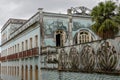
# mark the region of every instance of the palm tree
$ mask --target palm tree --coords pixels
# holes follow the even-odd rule
[[[91,13],[92,19],[95,23],[92,25],[92,30],[97,34],[103,39],[112,38],[119,32],[119,27],[118,29],[119,22],[118,21],[120,20],[116,20],[119,18],[116,18],[117,16],[115,12],[115,11],[117,7],[118,6],[114,3],[116,2],[108,1],[104,1],[106,2],[101,2],[96,6],[94,7]]]
[[[100,70],[112,71],[116,69],[116,65],[118,62],[116,50],[111,50],[113,49],[112,48],[114,49],[114,46],[112,46],[108,45],[107,41],[106,39],[109,38],[114,38],[117,33],[118,35],[119,30],[120,16],[120,11],[116,12],[117,7],[118,8],[116,4],[115,3],[115,2],[110,1],[106,1],[104,2],[100,2],[97,6],[96,5],[93,9],[91,13],[92,19],[94,22],[94,24],[92,26],[93,31],[97,34],[103,39],[105,39],[104,42],[103,43],[104,45],[101,45],[100,50],[99,48],[97,53],[98,57],[97,55],[98,63],[98,67],[100,67]],[[120,8],[118,9],[119,11],[120,9]],[[107,45],[105,45],[106,43]]]

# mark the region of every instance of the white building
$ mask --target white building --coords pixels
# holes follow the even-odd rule
[[[9,19],[2,28],[1,31],[2,38],[1,51],[2,49],[1,56],[1,78],[4,80],[42,80],[42,72],[41,68],[43,69],[47,68],[49,69],[55,67],[53,68],[57,68],[59,66],[53,61],[55,60],[54,55],[49,55],[49,57],[46,57],[47,52],[50,50],[53,54],[55,50],[54,47],[69,46],[69,45],[78,44],[86,42],[90,42],[94,40],[97,40],[98,38],[95,34],[91,29],[90,27],[92,24],[91,17],[87,14],[86,13],[76,14],[78,13],[72,14],[69,8],[68,13],[68,14],[51,13],[45,12],[44,13],[42,9],[39,9],[39,12],[38,12],[29,19],[28,20],[14,19]],[[46,60],[49,63],[45,63]],[[52,51],[53,49],[53,53]]]

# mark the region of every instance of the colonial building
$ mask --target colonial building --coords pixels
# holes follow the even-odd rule
[[[46,80],[45,75],[44,70],[47,69],[47,70],[52,69],[61,69],[65,66],[61,63],[60,65],[60,61],[63,62],[62,60],[66,59],[60,58],[64,52],[64,50],[60,52],[62,54],[58,54],[57,52],[61,51],[57,48],[65,47],[66,46],[82,44],[88,42],[94,41],[99,39],[99,37],[92,31],[91,26],[93,23],[90,16],[90,15],[86,12],[90,10],[84,7],[80,7],[78,8],[74,8],[68,9],[67,14],[55,13],[45,12],[40,8],[38,12],[29,19],[28,20],[16,19],[9,19],[2,28],[1,31],[1,37],[2,35],[1,42],[1,69],[1,78],[4,80]],[[77,9],[81,9],[79,13]],[[77,56],[76,52],[74,56]],[[59,63],[58,65],[58,61],[59,59]],[[97,45],[96,43],[93,44]]]

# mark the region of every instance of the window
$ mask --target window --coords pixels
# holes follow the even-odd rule
[[[6,56],[8,53],[7,48],[6,50]]]
[[[57,30],[55,33],[55,40],[56,38],[55,42],[56,40],[56,45],[57,47],[64,46],[64,44],[66,40],[66,33],[62,30]]]
[[[38,47],[38,35],[36,35],[35,38],[35,47]]]
[[[19,76],[19,65],[17,68],[17,76]]]
[[[15,54],[17,50],[16,49],[16,44],[15,47]]]
[[[22,42],[22,51],[24,51],[24,42]]]
[[[14,47],[13,45],[12,52],[13,54],[14,52]]]
[[[10,54],[12,54],[12,47],[10,47]]]
[[[8,56],[10,53],[10,49],[8,47]]]
[[[19,44],[17,44],[18,46],[17,45],[18,49],[18,53],[19,51]]]
[[[28,40],[25,41],[26,45],[26,51],[28,48]]]
[[[30,50],[32,47],[32,38],[30,38]]]
[[[81,43],[83,43],[91,41],[89,38],[90,37],[88,33],[86,32],[80,32],[79,41]]]
[[[75,39],[74,43],[77,44],[82,43],[89,42],[93,40],[93,36],[92,38],[91,33],[84,31],[79,31],[81,32],[77,33],[76,37],[73,39]]]

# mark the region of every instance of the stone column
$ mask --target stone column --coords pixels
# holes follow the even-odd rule
[[[73,44],[72,33],[72,16],[71,9],[68,9],[67,12],[69,20],[68,24],[68,28],[69,40],[69,45],[72,45]]]

